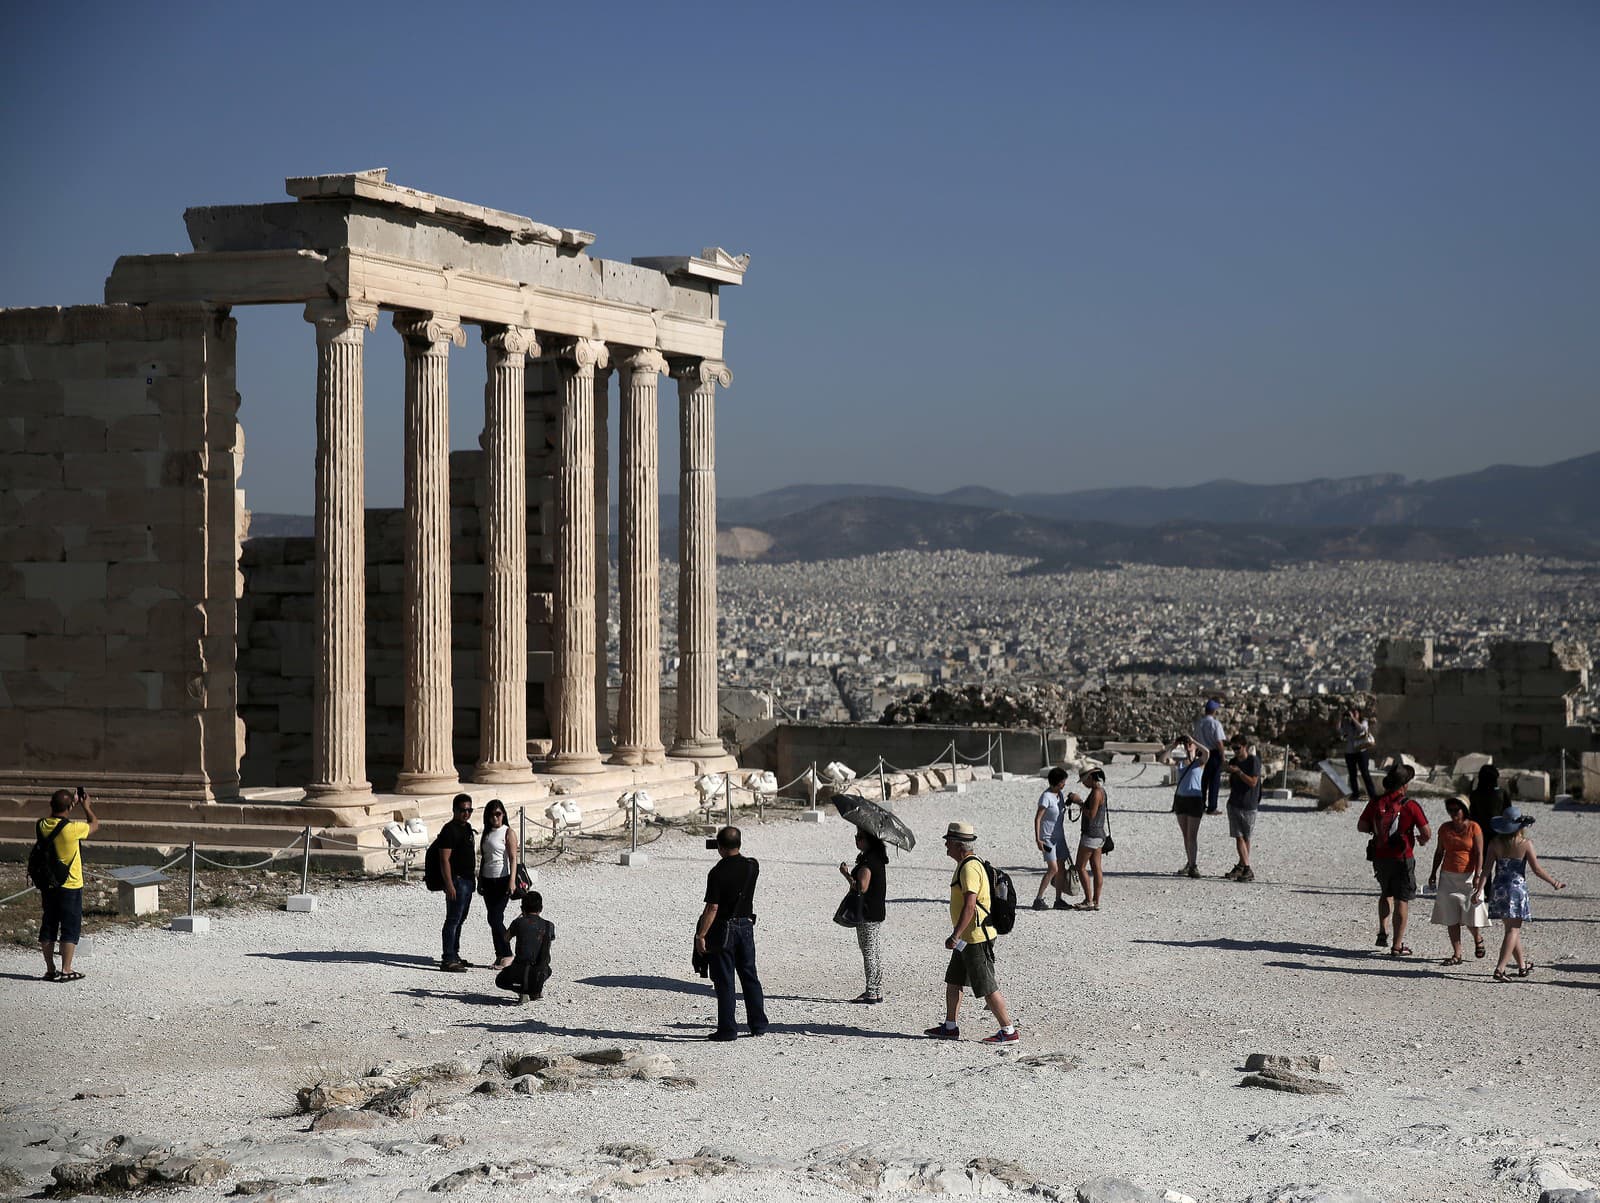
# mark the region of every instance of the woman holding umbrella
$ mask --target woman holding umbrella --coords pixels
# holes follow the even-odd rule
[[[840,862],[839,870],[851,883],[852,894],[860,894],[862,913],[856,928],[866,975],[866,989],[854,1002],[873,1005],[883,1001],[879,936],[884,919],[887,876],[887,843],[908,851],[915,848],[915,836],[903,821],[881,805],[857,795],[840,794],[831,799],[841,817],[858,828],[856,843],[858,855],[854,868],[846,862]]]
[[[859,896],[861,901],[861,918],[855,929],[864,964],[866,990],[852,1002],[863,1004],[875,1004],[883,1002],[880,933],[886,914],[886,887],[887,851],[884,842],[864,829],[858,829],[854,840],[858,853],[854,866],[842,861],[838,870],[851,882],[851,891]]]

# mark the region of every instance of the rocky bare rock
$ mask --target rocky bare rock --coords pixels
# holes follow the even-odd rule
[[[376,1112],[350,1107],[333,1107],[316,1115],[310,1126],[310,1131],[317,1132],[348,1130],[368,1130],[380,1127],[384,1124],[384,1117]]]
[[[1336,1084],[1319,1080],[1278,1068],[1263,1068],[1260,1072],[1245,1075],[1239,1086],[1268,1089],[1297,1094],[1343,1094],[1343,1087]]]
[[[1110,1175],[1102,1175],[1080,1184],[1076,1192],[1077,1203],[1164,1203],[1164,1192],[1144,1187],[1122,1178]]]
[[[1245,1060],[1245,1070],[1255,1072],[1270,1069],[1301,1073],[1327,1073],[1339,1068],[1332,1058],[1320,1055],[1290,1055],[1263,1053],[1252,1053]]]
[[[231,1172],[231,1165],[218,1158],[180,1153],[169,1147],[138,1155],[112,1153],[87,1161],[70,1161],[57,1164],[51,1171],[55,1184],[50,1192],[59,1198],[82,1194],[103,1195],[127,1194],[147,1189],[211,1185]]]

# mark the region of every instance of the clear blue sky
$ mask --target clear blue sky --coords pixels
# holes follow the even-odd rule
[[[0,53],[6,180],[0,195],[0,306],[95,302],[118,254],[186,250],[185,206],[282,199],[283,176],[388,165],[395,181],[594,231],[605,257],[685,253],[713,243],[754,257],[747,284],[725,302],[734,385],[719,405],[719,487],[735,496],[789,483],[877,480],[936,489],[968,484],[1039,490],[1236,478],[1275,481],[1383,470],[1430,478],[1500,462],[1541,463],[1600,449],[1600,4],[1224,3],[573,5],[338,4],[15,5]],[[252,507],[309,512],[315,342],[295,309],[240,310],[240,376]],[[400,498],[399,344],[387,322],[368,340],[369,503]],[[453,357],[453,443],[472,447],[481,425],[482,356],[476,338]],[[676,463],[671,406],[664,409],[664,470]]]

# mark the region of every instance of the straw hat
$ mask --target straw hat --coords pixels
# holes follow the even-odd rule
[[[952,822],[947,825],[947,830],[944,838],[946,842],[953,842],[971,843],[976,841],[976,832],[972,825],[962,822]]]

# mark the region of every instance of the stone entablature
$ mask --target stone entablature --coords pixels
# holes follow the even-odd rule
[[[106,284],[106,300],[134,302],[205,299],[224,305],[304,302],[336,297],[391,308],[450,314],[459,320],[505,325],[700,358],[722,359],[724,339],[716,288],[740,281],[749,260],[711,247],[698,256],[644,259],[632,264],[588,256],[593,235],[550,228],[528,219],[390,185],[381,170],[287,181],[294,202],[194,208],[184,214],[194,252],[188,254],[121,256]],[[506,226],[528,222],[525,234]]]

